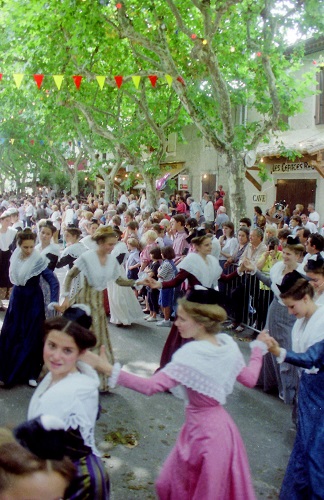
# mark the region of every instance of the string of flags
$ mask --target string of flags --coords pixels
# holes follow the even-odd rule
[[[17,89],[20,89],[25,76],[27,76],[23,73],[14,73],[12,76]],[[64,79],[67,75],[59,74],[57,75],[51,75],[53,79],[58,90],[60,90]],[[41,89],[44,79],[44,77],[49,75],[39,74],[32,74],[33,78],[38,88]],[[66,78],[72,78],[75,86],[78,91],[81,86],[82,81],[84,77],[81,75],[73,75]],[[117,75],[113,77],[116,85],[119,90],[124,82],[125,77],[122,75]],[[98,84],[100,89],[103,90],[107,77],[102,75],[97,75],[96,80]],[[136,89],[140,88],[139,87],[140,83],[142,77],[139,75],[132,75],[131,78]],[[159,77],[153,74],[147,76],[150,82],[152,87],[155,88]],[[175,78],[168,74],[164,74],[164,78],[167,83],[170,88]],[[175,79],[183,85],[185,85],[184,79],[180,75]],[[0,82],[3,80],[4,74],[0,72]]]
[[[7,143],[14,145],[15,143],[21,144],[19,145],[29,144],[32,146],[38,144],[44,147],[46,142],[52,147],[54,144],[54,140],[43,140],[27,139],[29,140],[24,139],[8,138],[0,137],[0,145],[3,145]],[[72,141],[69,141],[68,144],[71,149],[72,145]],[[78,141],[77,142],[78,147],[81,147],[81,143],[82,142]],[[61,142],[56,143],[61,145]]]

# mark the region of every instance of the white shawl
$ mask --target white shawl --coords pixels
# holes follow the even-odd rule
[[[118,262],[115,257],[111,255],[107,255],[105,266],[101,264],[96,250],[89,250],[81,255],[74,263],[74,264],[83,274],[87,279],[89,285],[98,291],[102,291],[107,288],[108,281],[115,281],[119,277],[120,273]]]
[[[177,266],[179,270],[183,269],[184,270],[195,276],[202,286],[209,288],[216,286],[219,278],[222,272],[222,270],[217,259],[211,255],[207,255],[206,260],[205,260],[197,253],[189,253],[181,263]]]
[[[97,373],[90,366],[83,362],[79,361],[77,365],[79,371],[70,374],[51,386],[52,380],[52,374],[48,373],[36,389],[31,399],[28,410],[28,420],[32,419],[44,414],[59,417],[64,421],[65,430],[79,428],[81,434],[84,441],[85,445],[90,447],[96,455],[100,455],[95,446],[94,431],[97,413],[98,413],[98,397],[99,379]]]
[[[324,306],[322,305],[318,307],[318,308],[309,319],[303,318],[297,319],[293,326],[292,333],[292,350],[298,353],[304,353],[311,346],[320,341],[324,340]]]
[[[18,246],[13,253],[10,260],[9,274],[10,280],[14,285],[24,286],[29,279],[33,277],[38,275],[48,267],[49,259],[34,250],[28,258],[22,259],[22,254],[21,250]]]
[[[39,244],[35,246],[35,250],[37,250],[40,254],[45,255],[46,255],[50,253],[59,257],[60,255],[60,248],[58,244],[52,243],[46,247],[44,248],[43,249],[40,242]]]
[[[243,356],[234,340],[227,334],[222,333],[215,335],[219,345],[217,346],[207,341],[194,341],[186,344],[173,355],[171,362],[162,369],[166,374],[184,386],[216,400],[221,404],[225,404],[227,396],[232,393],[235,381],[240,372],[245,366],[245,362]],[[177,395],[177,388],[175,388],[175,395]],[[185,394],[181,395],[185,400]]]
[[[66,256],[70,256],[75,259],[79,257],[88,250],[81,242],[76,242],[75,244],[69,245],[62,251],[61,258]]]

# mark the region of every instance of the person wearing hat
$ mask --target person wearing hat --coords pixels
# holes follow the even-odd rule
[[[284,348],[291,349],[292,343],[292,337],[291,333],[296,319],[295,316],[291,315],[281,298],[280,293],[280,287],[292,272],[297,272],[304,276],[305,274],[303,267],[299,262],[303,254],[304,247],[299,243],[299,238],[291,235],[287,237],[287,243],[283,245],[282,256],[282,260],[273,265],[270,270],[269,278],[260,271],[256,271],[256,276],[267,286],[271,287],[274,297],[269,307],[266,322],[266,328],[271,332],[271,336],[275,338]],[[269,392],[274,390],[278,390],[279,396],[286,404],[292,404],[295,398],[298,379],[297,370],[292,366],[284,364],[278,365],[270,353],[265,357],[259,382],[265,392]]]
[[[58,419],[45,415],[37,419],[24,423],[16,427],[12,432],[5,428],[0,428],[0,500],[23,500],[27,499],[40,500],[53,500],[63,497],[68,486],[75,475],[75,468],[70,459],[64,456],[66,448],[65,439],[64,423]]]
[[[17,208],[11,208],[7,210],[10,211],[11,217],[11,227],[16,230],[19,231],[23,230],[24,226],[24,224],[22,220],[19,220],[19,212]]]
[[[190,243],[194,246],[195,251],[188,254],[177,266],[179,273],[171,280],[162,282],[153,280],[148,280],[147,285],[153,288],[164,289],[168,289],[178,287],[187,279],[189,291],[196,285],[200,285],[208,287],[216,287],[220,276],[221,276],[222,270],[217,259],[211,255],[212,247],[211,235],[206,234],[204,230],[200,229],[196,231],[195,236],[190,239]],[[174,322],[164,346],[161,356],[160,365],[161,368],[167,364],[176,350],[189,340],[183,338],[180,334]]]
[[[120,277],[120,270],[117,259],[110,254],[117,243],[118,239],[117,235],[110,226],[100,226],[91,238],[96,245],[96,249],[85,252],[74,262],[73,266],[67,273],[64,284],[64,291],[62,295],[64,298],[63,304],[54,306],[60,312],[64,312],[66,308],[75,303],[82,303],[86,304],[90,307],[93,323],[93,330],[97,338],[98,345],[105,344],[111,360],[113,360],[113,352],[110,339],[106,314],[104,307],[103,292],[107,287],[109,281],[116,281],[119,286],[133,286],[135,281]],[[82,272],[83,280],[83,286],[71,298],[71,291],[73,280]],[[108,391],[106,381],[102,380],[100,391]]]
[[[288,364],[298,368],[300,375],[298,393],[298,421],[296,438],[280,492],[280,499],[305,498],[319,499],[323,497],[324,466],[324,456],[323,452],[324,440],[323,414],[324,374],[324,306],[317,304],[314,300],[314,289],[310,282],[295,271],[288,276],[284,283],[279,287],[281,291],[280,297],[288,309],[290,314],[297,318],[292,331],[292,347],[288,350],[282,347],[275,339],[271,338],[267,344],[272,355],[276,356],[279,365]]]
[[[220,333],[222,324],[226,317],[226,311],[218,305],[219,293],[213,289],[202,287],[195,287],[187,297],[179,300],[176,324],[182,337],[193,341],[184,345],[173,356],[171,361],[161,370],[149,378],[144,378],[124,371],[119,364],[112,366],[108,361],[103,347],[99,357],[87,352],[84,359],[101,372],[109,376],[109,384],[113,386],[117,384],[150,396],[158,392],[171,391],[186,402],[185,421],[174,447],[163,465],[156,483],[158,499],[173,499],[190,500],[195,498],[207,500],[224,499],[239,500],[243,499],[250,500],[255,499],[246,451],[237,427],[223,407],[229,394],[233,392],[236,380],[248,387],[255,387],[262,362],[262,355],[268,350],[263,340],[267,336],[263,331],[251,345],[252,353],[248,367],[236,343],[228,334]]]
[[[10,259],[12,254],[15,249],[16,243],[16,238],[17,230],[11,227],[11,214],[10,209],[3,212],[0,216],[0,225],[1,223],[0,232],[0,311],[6,311],[2,301],[4,300],[8,300],[12,289],[12,284],[10,280],[9,273]]]
[[[44,329],[45,334],[43,354],[44,362],[48,372],[35,391],[29,403],[27,419],[32,420],[46,414],[62,420],[64,430],[68,432],[65,439],[66,445],[66,454],[72,461],[76,468],[77,472],[66,492],[64,498],[74,500],[92,499],[101,500],[109,500],[109,479],[95,444],[95,426],[98,414],[99,400],[99,378],[96,372],[87,364],[81,361],[80,357],[86,350],[95,346],[97,340],[95,335],[90,329],[92,321],[89,308],[82,304],[76,304],[64,311],[63,316],[45,320]]]
[[[2,327],[0,338],[0,380],[2,384],[10,387],[14,385],[27,383],[32,387],[37,387],[37,379],[42,369],[42,327],[45,316],[43,294],[39,283],[41,275],[49,283],[52,302],[57,302],[59,295],[59,287],[58,280],[53,277],[53,273],[48,267],[48,260],[44,255],[40,255],[35,249],[36,234],[32,232],[30,228],[26,228],[17,234],[17,247],[11,256],[9,272],[10,280],[14,285],[10,297],[9,304]]]

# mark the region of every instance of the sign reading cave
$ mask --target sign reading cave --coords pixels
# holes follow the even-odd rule
[[[285,163],[273,164],[272,169],[272,173],[284,173],[306,171],[311,171],[315,170],[313,166],[309,165],[308,162],[298,162],[294,163]]]
[[[258,194],[253,194],[252,197],[252,202],[254,203],[261,204],[265,204],[267,200],[267,198],[266,194],[262,194],[260,193]]]

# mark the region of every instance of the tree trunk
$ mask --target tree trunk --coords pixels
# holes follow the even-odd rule
[[[246,209],[246,200],[244,184],[245,184],[245,167],[243,159],[238,152],[231,152],[226,155],[227,156],[226,160],[229,173],[228,178],[228,188],[230,213],[228,214],[236,229],[239,227],[239,222],[240,218],[245,217],[247,212]]]
[[[109,175],[105,175],[104,180],[105,184],[104,185],[104,203],[112,203],[114,198],[114,184],[112,180]]]
[[[142,173],[145,184],[146,191],[147,207],[148,210],[154,210],[158,208],[157,205],[157,197],[156,184],[155,186],[156,179],[148,175],[144,172]]]
[[[79,190],[78,173],[77,163],[76,161],[73,167],[73,171],[71,168],[70,172],[70,176],[71,192],[71,196],[74,197],[78,195]]]

